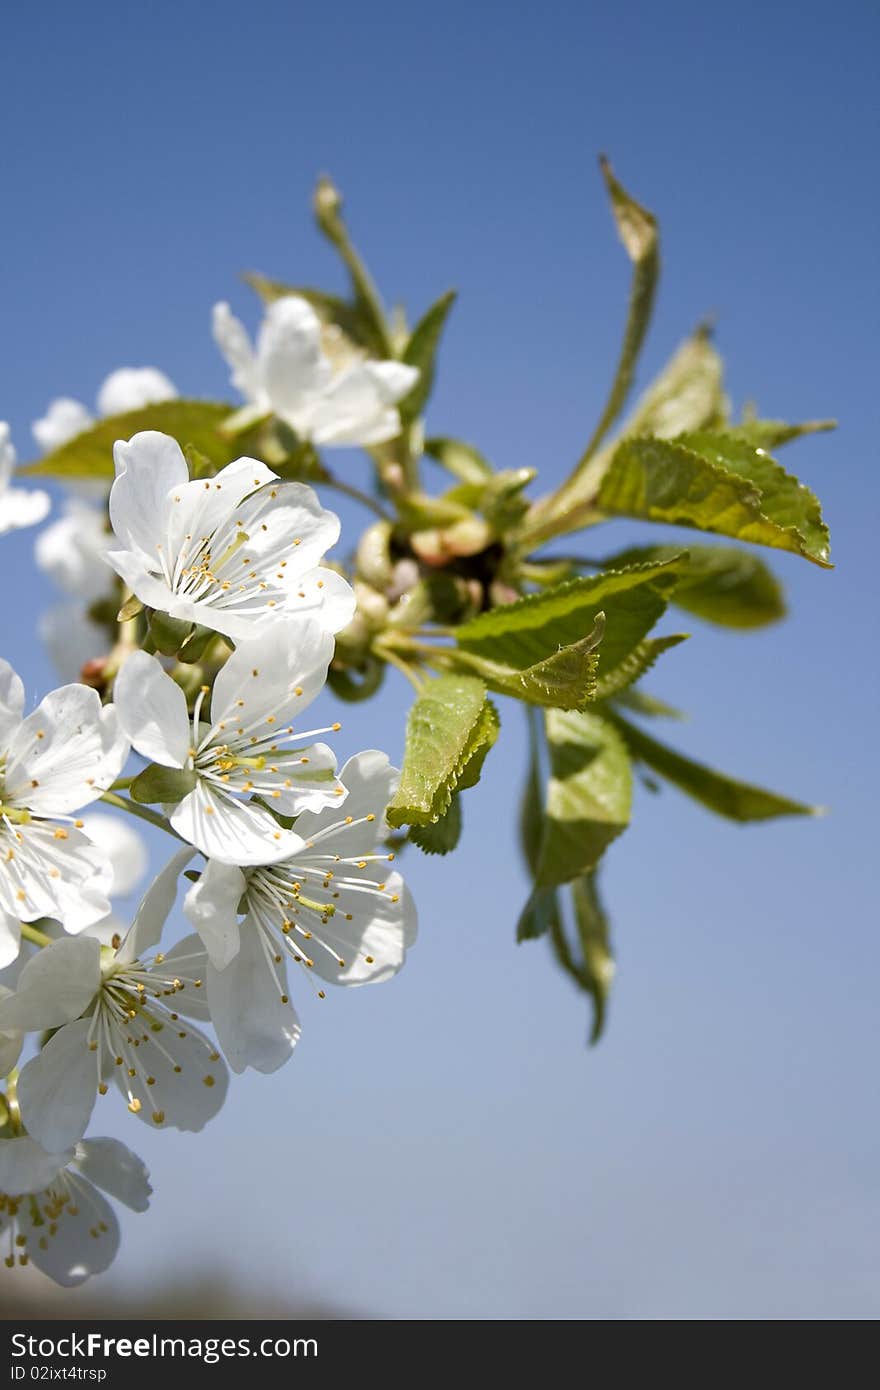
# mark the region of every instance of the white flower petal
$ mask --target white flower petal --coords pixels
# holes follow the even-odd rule
[[[309,432],[316,443],[327,445],[362,445],[377,444],[395,436],[400,430],[400,419],[394,406],[413,386],[418,378],[418,371],[401,363],[358,362],[337,375],[312,413]]]
[[[212,331],[215,342],[230,367],[232,383],[248,401],[258,405],[266,403],[262,388],[260,372],[255,352],[246,329],[239,319],[233,315],[227,302],[215,303],[212,314]]]
[[[0,748],[5,753],[10,735],[22,721],[24,707],[25,695],[23,683],[13,668],[7,661],[0,659]]]
[[[324,686],[335,647],[333,636],[312,618],[278,625],[269,642],[264,636],[242,640],[217,675],[212,693],[211,716],[214,730],[222,723],[238,728],[246,724],[248,735],[262,740],[281,733],[284,727],[296,721]]]
[[[181,768],[186,764],[192,737],[186,698],[182,690],[166,673],[157,658],[138,650],[128,657],[116,678],[114,689],[114,703],[121,726],[139,753],[164,766]]]
[[[209,961],[203,942],[196,932],[185,937],[163,955],[160,965],[155,965],[153,969],[160,969],[167,976],[174,976],[178,971],[183,987],[173,997],[173,1010],[184,1017],[207,1023],[212,1022],[205,984]]]
[[[185,847],[174,855],[159,873],[141,901],[130,929],[119,947],[116,957],[117,963],[128,963],[143,956],[159,942],[164,926],[176,900],[180,874],[193,857],[193,852],[189,847]]]
[[[180,602],[163,578],[151,573],[146,559],[142,551],[112,550],[106,554],[107,562],[123,580],[127,587],[147,606],[189,621],[195,621],[195,608],[193,604]]]
[[[133,1113],[152,1127],[165,1125],[191,1132],[200,1130],[221,1109],[228,1087],[228,1072],[213,1044],[197,1029],[180,1018],[174,1026],[166,1026],[158,1033],[147,1033],[137,1054],[138,1074],[132,1079],[124,1066],[114,1068],[114,1077],[131,1110],[133,1101],[139,1103]]]
[[[81,402],[72,398],[61,397],[51,401],[45,416],[32,423],[32,432],[38,445],[44,453],[53,451],[90,428],[93,423],[93,418],[85,405]]]
[[[60,1028],[22,1071],[18,1083],[18,1098],[23,1120],[29,1133],[50,1153],[58,1153],[74,1144],[83,1136],[93,1109],[97,1092],[95,1055],[89,1050],[87,1039],[91,1024],[89,1019],[79,1019]]]
[[[6,1077],[16,1065],[22,1049],[24,1038],[23,1032],[16,1028],[5,1029],[0,1027],[0,1077]],[[4,984],[0,984],[0,1004],[10,996],[13,991]],[[3,1186],[2,1173],[0,1173],[0,1191],[9,1190]]]
[[[112,877],[109,889],[110,894],[124,896],[135,890],[147,873],[149,858],[147,846],[142,836],[124,818],[99,812],[89,812],[83,818],[83,833],[94,843],[109,860],[112,870]]]
[[[286,296],[273,302],[267,309],[259,334],[257,347],[261,384],[273,411],[296,429],[313,402],[332,381],[332,368],[323,353],[320,321],[312,306],[299,296]]]
[[[97,400],[98,412],[103,416],[112,416],[140,409],[148,405],[176,398],[178,394],[176,387],[164,373],[153,367],[119,368],[108,375],[100,387]]]
[[[187,464],[179,444],[169,436],[156,431],[145,431],[134,435],[129,442],[119,441],[114,447],[116,479],[111,489],[109,503],[111,524],[116,535],[126,549],[142,551],[151,561],[155,560],[155,541],[167,511],[169,491],[189,481]]]
[[[297,822],[297,833],[307,840],[314,839],[320,834],[321,849],[328,853],[338,852],[347,857],[373,852],[387,829],[385,811],[396,789],[400,773],[390,763],[386,754],[377,750],[364,750],[349,759],[339,773],[339,779],[348,791],[342,816],[332,807],[316,812],[304,812]]]
[[[81,1141],[76,1147],[76,1154],[73,1164],[76,1170],[92,1183],[136,1212],[148,1210],[152,1188],[149,1181],[149,1174],[144,1162],[124,1144],[115,1138],[94,1138]]]
[[[336,914],[315,929],[312,955],[315,972],[331,983],[343,985],[358,985],[381,982],[390,978],[403,967],[408,949],[416,940],[417,914],[411,894],[399,874],[390,872],[385,881],[385,892],[370,894],[341,889]],[[346,965],[341,969],[333,955],[319,948],[319,942],[327,945]]]
[[[110,903],[107,894],[112,875],[111,866],[100,850],[77,829],[54,828],[45,822],[32,821],[10,829],[0,824],[0,921],[4,913],[27,922],[47,917],[60,921],[68,932],[76,933],[98,922],[110,912]]]
[[[51,500],[48,493],[38,490],[9,489],[0,494],[0,534],[36,524],[45,519],[51,508]]]
[[[74,1287],[90,1277],[107,1269],[115,1258],[120,1241],[118,1221],[111,1206],[93,1185],[69,1170],[65,1176],[70,1192],[69,1199],[56,1221],[50,1222],[55,1229],[50,1235],[50,1223],[43,1219],[35,1225],[31,1211],[21,1205],[18,1215],[19,1225],[27,1241],[26,1248],[29,1259],[39,1269],[63,1287]]]
[[[216,1032],[225,1055],[235,1073],[242,1073],[248,1066],[265,1073],[273,1072],[288,1059],[299,1038],[301,1030],[298,1018],[287,998],[287,985],[284,963],[270,965],[262,943],[262,936],[255,922],[247,918],[242,927],[240,952],[223,971],[209,965],[208,978],[209,1002]]]
[[[107,529],[104,512],[79,500],[72,499],[67,502],[64,515],[40,533],[35,544],[35,556],[38,565],[61,589],[90,603],[108,594],[111,578],[104,558],[113,541]]]
[[[13,913],[6,911],[0,903],[0,970],[4,970],[15,962],[19,954],[21,937],[21,919]]]
[[[30,1136],[0,1137],[0,1193],[15,1196],[37,1193],[48,1187],[59,1173],[73,1157],[73,1152],[47,1153],[37,1141]]]
[[[57,1027],[77,1019],[89,1005],[100,984],[100,946],[94,939],[83,937],[66,937],[42,949],[32,956],[22,970],[15,992],[0,1001],[0,1029],[18,1028],[28,1031]]]
[[[49,693],[13,734],[8,745],[4,795],[7,803],[23,806],[39,816],[67,814],[98,798],[118,776],[128,756],[129,745],[112,706],[102,708],[98,692],[80,684],[69,684]]]
[[[252,803],[244,802],[231,795],[221,795],[201,778],[195,789],[183,799],[171,813],[170,822],[174,830],[206,856],[227,864],[241,865],[269,863],[289,855],[301,842],[298,836],[281,828],[268,811]]]
[[[240,868],[210,859],[207,863],[199,879],[187,892],[184,904],[186,914],[204,943],[212,965],[221,971],[233,960],[239,949],[238,905],[245,890],[245,878]]]
[[[62,678],[69,682],[77,681],[81,675],[85,661],[102,657],[109,652],[111,644],[106,628],[92,621],[81,604],[74,602],[55,605],[39,616],[39,635],[47,648],[51,659]]]

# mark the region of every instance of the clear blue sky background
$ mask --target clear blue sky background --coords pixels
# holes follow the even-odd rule
[[[155,3],[147,8],[105,4],[24,6],[6,14],[0,72],[3,357],[0,404],[27,456],[30,423],[53,393],[92,399],[104,373],[118,364],[158,364],[188,393],[224,396],[227,377],[209,339],[209,306],[223,296],[256,322],[256,309],[235,274],[245,267],[338,289],[342,274],[309,222],[312,177],[328,170],[345,192],[352,225],[387,295],[419,310],[451,284],[462,292],[447,339],[429,426],[473,440],[502,466],[534,465],[558,480],[580,451],[608,386],[629,280],[594,164],[599,149],[662,221],[666,272],[641,381],[700,317],[715,311],[732,394],[780,417],[839,416],[840,432],[795,446],[785,457],[822,495],[834,537],[834,573],[779,556],[794,613],[785,625],[752,637],[714,632],[693,621],[694,640],[665,659],[652,688],[694,712],[691,724],[669,728],[682,747],[738,773],[833,807],[830,818],[742,830],[711,818],[673,792],[639,798],[634,827],[610,853],[605,888],[614,914],[619,973],[607,1040],[585,1051],[585,1007],[538,944],[515,947],[512,928],[525,891],[510,814],[523,769],[519,710],[504,708],[504,736],[466,810],[466,844],[452,861],[409,860],[423,934],[406,970],[391,986],[302,1001],[305,1039],[283,1074],[239,1081],[222,1117],[200,1137],[148,1133],[108,1100],[101,1126],[129,1137],[151,1163],[157,1191],[152,1215],[126,1221],[124,1250],[106,1286],[133,1290],[209,1261],[233,1283],[291,1298],[301,1291],[374,1316],[452,1318],[876,1317],[880,1181],[876,1089],[876,639],[871,570],[877,524],[877,8],[866,3],[762,4],[445,4]],[[50,589],[30,568],[31,535],[3,541],[2,648],[39,692],[55,679],[32,634]],[[345,709],[342,751],[378,744],[399,757],[408,691],[392,680],[382,703]],[[632,534],[621,525],[606,531],[609,549]]]

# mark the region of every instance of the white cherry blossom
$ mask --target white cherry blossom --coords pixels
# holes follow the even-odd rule
[[[334,633],[353,617],[355,601],[349,584],[333,570],[320,566],[320,560],[339,538],[339,519],[321,506],[312,488],[298,482],[283,482],[262,463],[246,457],[233,462],[208,481],[189,481],[186,461],[178,443],[167,435],[148,430],[115,445],[116,479],[110,493],[110,518],[119,548],[107,553],[109,562],[143,604],[180,619],[204,625],[235,640],[252,636],[256,626],[311,611]]]
[[[58,921],[73,934],[105,917],[111,908],[107,895],[112,870],[105,856],[82,832],[82,821],[72,819],[72,813],[99,798],[121,772],[130,748],[112,705],[103,709],[96,691],[74,683],[51,692],[30,715],[24,718],[24,687],[10,664],[0,660],[0,968],[18,953],[21,922],[47,917]]]
[[[333,984],[358,985],[385,981],[400,969],[417,930],[415,906],[401,876],[387,866],[394,858],[383,843],[386,809],[398,776],[383,753],[370,750],[348,760],[340,776],[349,792],[344,807],[304,813],[295,822],[300,844],[288,859],[265,866],[243,869],[210,860],[197,883],[186,893],[185,910],[208,950],[208,999],[215,1030],[229,1064],[237,1073],[248,1067],[271,1073],[287,1060],[300,1035],[299,1021],[288,996],[287,965],[291,962]]]
[[[395,361],[373,361],[357,353],[339,354],[312,306],[298,295],[280,297],[268,307],[254,348],[244,326],[232,313],[227,303],[218,303],[213,309],[213,332],[216,343],[230,365],[232,381],[256,412],[271,412],[291,426],[301,438],[325,446],[374,446],[395,437],[402,429],[397,404],[411,391],[419,376],[418,369]]]
[[[0,535],[13,530],[36,524],[43,520],[50,510],[51,501],[46,491],[15,488],[10,486],[17,460],[15,449],[11,442],[9,425],[4,421],[0,421]]]
[[[198,695],[191,719],[184,694],[155,657],[139,651],[129,656],[115,681],[114,700],[121,724],[137,751],[154,762],[189,774],[181,801],[167,808],[172,828],[206,855],[228,863],[265,863],[286,856],[299,838],[281,826],[259,798],[285,817],[343,801],[346,792],[336,775],[336,758],[327,744],[310,742],[317,735],[338,730],[338,723],[322,729],[300,729],[299,718],[323,687],[334,648],[333,637],[311,619],[279,627],[271,638],[241,641],[216,677],[211,695],[209,721],[201,718],[207,687]]]
[[[117,369],[106,378],[99,389],[97,400],[97,411],[100,416],[111,416],[125,413],[153,404],[176,398],[178,394],[176,387],[162,371],[152,367]],[[51,452],[90,428],[94,422],[92,414],[82,402],[69,397],[60,397],[51,401],[45,416],[33,423],[32,431],[39,447],[45,452]]]
[[[114,1138],[84,1139],[61,1153],[49,1154],[28,1134],[13,1134],[0,1137],[0,1251],[6,1248],[4,1262],[8,1268],[32,1264],[64,1287],[74,1286],[109,1267],[119,1247],[119,1221],[103,1193],[120,1200],[133,1211],[142,1212],[148,1208],[152,1190],[144,1163],[122,1143]]]
[[[35,541],[35,556],[38,566],[66,593],[91,603],[108,595],[111,589],[112,576],[106,563],[106,556],[113,544],[113,538],[108,528],[104,510],[72,497],[66,502],[64,514],[41,532]]]
[[[52,1154],[68,1147],[85,1133],[98,1093],[105,1094],[111,1081],[115,1082],[132,1112],[147,1123],[198,1131],[222,1106],[228,1083],[227,1071],[213,1043],[187,1020],[209,1020],[205,983],[207,959],[198,936],[190,935],[166,953],[156,951],[164,924],[174,902],[179,874],[193,854],[187,848],[171,860],[145,895],[133,924],[120,945],[107,948],[91,937],[65,938],[42,948],[23,967],[14,993],[0,1001],[0,1031],[57,1029],[41,1051],[23,1067],[16,1090],[22,1118],[29,1133]]]
[[[73,682],[78,680],[87,661],[105,655],[110,645],[106,628],[92,620],[80,602],[63,602],[52,606],[40,615],[38,626],[39,636],[45,644],[52,662],[62,679]]]

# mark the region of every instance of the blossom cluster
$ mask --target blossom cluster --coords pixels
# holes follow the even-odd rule
[[[379,983],[398,972],[416,935],[416,909],[394,862],[385,813],[398,777],[384,752],[367,749],[339,766],[331,742],[340,725],[304,717],[323,693],[338,634],[355,615],[354,591],[326,556],[339,539],[339,522],[305,483],[285,480],[257,458],[241,457],[209,477],[194,476],[179,444],[167,434],[144,430],[116,442],[110,497],[76,494],[36,541],[36,560],[66,596],[44,621],[43,634],[66,682],[28,711],[23,683],[7,659],[0,660],[0,1231],[7,1265],[32,1263],[63,1285],[73,1284],[110,1265],[120,1240],[110,1196],[142,1212],[152,1191],[143,1163],[118,1139],[86,1137],[107,1093],[119,1092],[129,1115],[152,1127],[200,1131],[223,1106],[231,1072],[274,1072],[290,1059],[302,1031],[294,1000],[303,985],[324,999],[327,987]],[[224,304],[214,310],[214,333],[254,416],[271,412],[304,439],[323,444],[377,444],[400,431],[397,407],[418,373],[400,363],[338,359],[310,305],[291,295],[271,307],[255,347]],[[146,367],[112,373],[98,393],[98,414],[113,417],[177,395],[165,374]],[[10,486],[15,460],[7,426],[0,426],[0,531],[38,523],[50,510],[48,494]],[[115,914],[112,897],[130,892],[146,869],[146,853],[124,812],[163,827],[175,844],[129,923]],[[94,422],[86,406],[67,398],[54,401],[33,431],[42,449],[56,449]],[[199,665],[180,663],[160,634],[170,631],[200,648]]]

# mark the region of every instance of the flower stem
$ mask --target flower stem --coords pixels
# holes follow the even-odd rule
[[[377,500],[371,497],[370,495],[334,476],[330,476],[324,480],[324,484],[348,496],[370,510],[382,520],[390,520],[389,515]]]
[[[422,682],[411,665],[386,645],[378,643],[374,647],[374,651],[380,658],[393,666],[402,673],[413,687],[417,694],[421,694]]]
[[[22,937],[40,947],[45,947],[52,944],[52,939],[47,935],[29,923],[21,922],[21,933]]]
[[[181,841],[182,839],[170,825],[165,817],[147,807],[130,799],[119,796],[112,791],[107,791],[101,796],[101,800],[153,825],[165,831]]]

